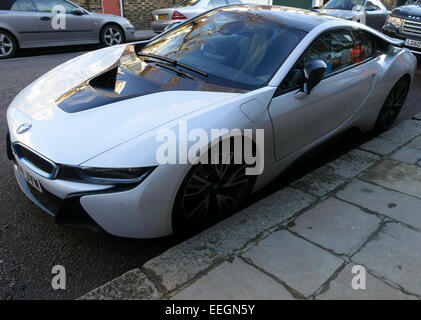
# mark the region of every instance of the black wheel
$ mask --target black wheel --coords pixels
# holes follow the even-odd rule
[[[114,25],[106,25],[102,30],[100,35],[101,43],[105,46],[111,46],[118,45],[124,43],[125,39],[124,33],[122,29],[118,26]]]
[[[376,124],[375,130],[378,132],[383,132],[389,129],[397,118],[403,106],[409,91],[410,83],[408,79],[405,77],[399,80],[392,89],[387,98],[379,114]]]
[[[2,30],[0,30],[0,59],[4,59],[11,58],[15,53],[17,49],[17,43],[14,37],[9,32]]]
[[[174,208],[173,217],[173,226],[175,234],[190,234],[210,226],[226,218],[234,213],[251,190],[255,180],[255,176],[246,175],[246,169],[249,165],[244,163],[240,164],[234,164],[234,152],[230,151],[229,154],[223,155],[230,158],[230,164],[222,164],[222,152],[219,156],[220,164],[199,164],[192,167],[183,182],[178,192]]]

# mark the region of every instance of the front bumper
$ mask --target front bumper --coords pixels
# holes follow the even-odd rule
[[[31,169],[21,162],[14,152],[12,148],[8,147],[7,155],[12,155],[13,170],[18,184],[27,197],[44,211],[55,218],[57,224],[92,231],[103,231],[116,236],[130,238],[156,238],[170,235],[173,231],[172,226],[172,209],[178,189],[189,167],[173,165],[159,166],[144,180],[138,185],[129,187],[98,185],[64,180],[59,178],[51,179],[41,176],[34,171],[30,173],[37,178],[42,188],[42,193],[28,183],[19,168]]]
[[[124,28],[125,34],[126,42],[132,42],[136,41],[136,39],[135,35],[136,29],[134,28],[130,28],[126,27]]]
[[[409,39],[414,40],[421,41],[421,37],[418,37],[410,35],[400,33],[398,29],[397,29],[385,27],[383,29],[383,33],[391,37],[403,40],[405,40]],[[405,44],[405,47],[409,49],[412,53],[419,55],[421,55],[421,48],[411,47],[413,46],[406,46]]]

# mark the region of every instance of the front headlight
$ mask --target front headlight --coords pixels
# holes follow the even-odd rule
[[[81,167],[62,166],[60,169],[59,178],[60,179],[84,182],[96,184],[115,185],[126,184],[134,184],[139,183],[145,179],[157,167],[128,168],[103,168]]]
[[[391,27],[398,29],[402,26],[403,22],[403,19],[396,17],[391,16],[389,15],[386,22],[386,26]]]

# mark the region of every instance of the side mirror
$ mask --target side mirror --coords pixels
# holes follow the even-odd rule
[[[375,11],[378,9],[374,6],[369,6],[365,8],[365,11]]]
[[[327,67],[326,63],[322,60],[316,60],[308,64],[304,69],[304,82],[303,86],[302,91],[308,95],[309,95],[314,88],[315,87],[323,80]]]
[[[85,13],[82,9],[78,8],[75,8],[72,12],[73,15],[81,16],[85,14]]]

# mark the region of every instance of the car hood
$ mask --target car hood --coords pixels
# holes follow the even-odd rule
[[[394,16],[404,18],[408,18],[421,22],[421,6],[417,5],[407,5],[409,6],[405,6],[399,7],[394,9],[391,14]]]
[[[8,124],[12,142],[20,142],[55,162],[62,164],[77,165],[129,140],[191,113],[241,94],[241,90],[213,85],[202,81],[179,77],[174,72],[152,66],[139,59],[135,53],[133,45],[124,45],[92,52],[71,60],[52,70],[23,90],[12,103],[7,112]],[[18,135],[17,128],[24,123],[30,123],[33,127],[27,132]]]
[[[351,10],[347,10],[329,9],[320,9],[319,12],[325,14],[337,17],[348,20],[352,20],[358,13]]]

